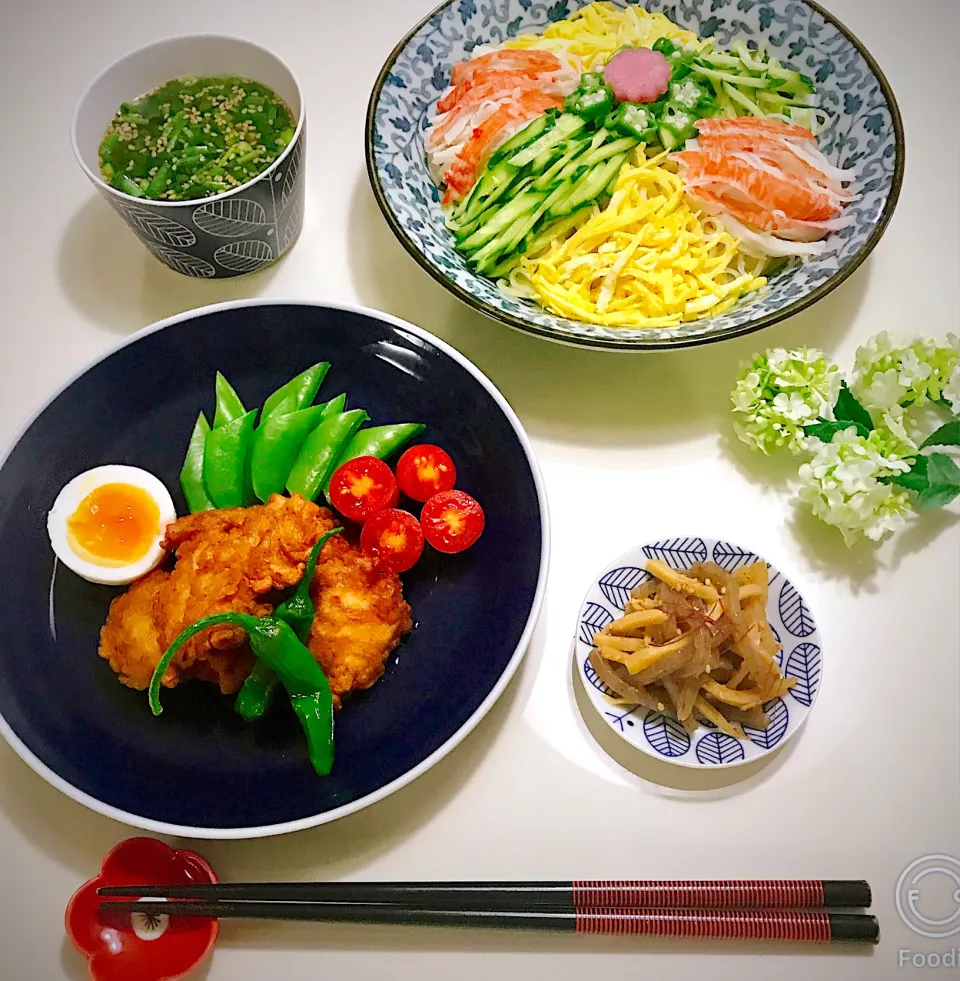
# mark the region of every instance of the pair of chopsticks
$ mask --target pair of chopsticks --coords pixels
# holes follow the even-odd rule
[[[861,880],[774,880],[608,881],[581,880],[546,882],[299,883],[239,883],[111,886],[99,888],[102,912],[119,916],[131,914],[395,924],[469,926],[581,933],[789,941],[878,943],[880,926],[874,916],[847,911],[871,906],[870,884]]]

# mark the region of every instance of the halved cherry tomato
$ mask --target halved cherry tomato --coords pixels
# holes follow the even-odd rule
[[[438,551],[450,554],[462,551],[474,544],[484,529],[485,517],[482,507],[471,495],[459,490],[449,490],[434,495],[425,503],[421,513],[421,526],[426,540]]]
[[[452,459],[441,447],[430,444],[422,444],[410,448],[404,452],[397,463],[396,472],[397,483],[402,491],[413,500],[424,502],[437,493],[452,489],[456,482],[456,470]]]
[[[390,572],[404,572],[416,564],[422,554],[424,546],[424,536],[419,523],[413,515],[400,509],[388,508],[376,512],[363,525],[360,539],[361,549],[365,554],[376,558],[383,569]]]
[[[330,480],[329,501],[342,515],[361,524],[373,514],[385,508],[391,508],[397,503],[398,495],[396,480],[388,465],[381,460],[371,456],[361,456],[348,461],[337,469]]]

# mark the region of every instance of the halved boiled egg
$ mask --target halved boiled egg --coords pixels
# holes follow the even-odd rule
[[[106,465],[84,472],[73,479],[61,490],[47,518],[48,532],[53,549],[60,560],[81,577],[96,583],[117,585],[129,583],[155,568],[166,554],[160,544],[167,525],[176,519],[176,512],[169,491],[155,476],[139,468],[121,465]]]

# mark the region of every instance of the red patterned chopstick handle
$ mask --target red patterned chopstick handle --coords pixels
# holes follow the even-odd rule
[[[796,912],[765,910],[637,910],[596,909],[576,913],[576,933],[721,939],[800,941],[824,943],[832,940],[831,915],[825,912]]]
[[[824,907],[824,883],[820,880],[730,880],[720,881],[700,880],[678,881],[616,880],[578,880],[573,882],[573,904],[578,912],[603,907],[621,909],[801,909]]]

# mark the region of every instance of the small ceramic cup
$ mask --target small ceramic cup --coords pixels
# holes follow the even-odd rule
[[[295,243],[303,221],[305,158],[305,109],[300,86],[289,68],[278,57],[249,41],[217,35],[195,35],[165,39],[128,54],[108,67],[92,82],[80,100],[73,119],[72,138],[74,152],[87,177],[154,256],[181,274],[201,278],[227,278],[254,272],[280,258]],[[112,119],[123,101],[132,101],[176,77],[238,75],[266,84],[288,104],[297,122],[294,138],[280,157],[265,171],[247,183],[228,192],[187,202],[146,200],[123,194],[102,179],[99,166],[99,146]]]

